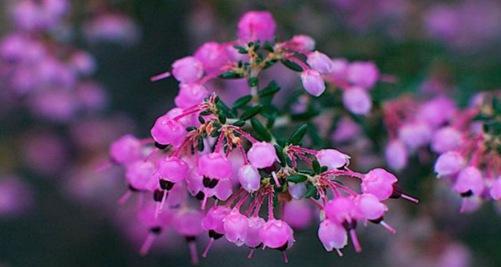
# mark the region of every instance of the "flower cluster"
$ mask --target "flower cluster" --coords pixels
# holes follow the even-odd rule
[[[356,251],[362,250],[356,232],[357,224],[371,222],[378,224],[394,233],[394,229],[383,220],[387,208],[385,201],[390,198],[403,198],[414,202],[418,201],[399,190],[396,176],[379,167],[363,174],[349,169],[350,156],[335,149],[312,149],[301,144],[308,131],[307,125],[301,125],[286,138],[274,131],[280,122],[280,110],[273,105],[272,98],[281,88],[273,81],[263,88],[259,86],[260,74],[272,65],[278,62],[299,73],[304,88],[311,96],[319,96],[326,90],[325,81],[333,82],[344,90],[347,106],[363,107],[352,111],[364,113],[369,110],[359,98],[378,81],[378,71],[372,63],[336,61],[317,51],[313,51],[314,41],[302,34],[284,42],[275,42],[275,23],[270,13],[253,11],[245,14],[238,24],[238,40],[222,44],[211,42],[202,45],[194,54],[174,62],[171,73],[180,83],[180,91],[175,99],[176,107],[157,118],[151,130],[151,138],[141,140],[131,135],[123,136],[112,144],[110,150],[111,161],[124,168],[129,191],[120,199],[122,203],[135,194],[144,200],[138,209],[138,219],[151,231],[140,251],[145,255],[158,233],[167,228],[172,228],[189,242],[194,262],[198,261],[194,239],[202,233],[208,234],[210,240],[203,254],[205,257],[214,241],[223,237],[237,246],[245,246],[251,249],[250,258],[257,247],[281,250],[287,260],[285,252],[295,241],[293,228],[285,219],[291,211],[281,207],[295,200],[317,207],[320,211],[318,236],[327,251],[335,250],[340,254],[350,238]],[[230,107],[204,85],[215,78],[226,79],[246,79],[250,93],[239,98]],[[167,71],[152,78],[157,81],[170,75]],[[355,96],[346,96],[348,92],[356,92]]]
[[[57,33],[52,34],[51,29],[62,23],[62,18],[69,13],[69,4],[64,0],[39,1],[25,0],[14,3],[12,15],[16,30],[0,40],[0,79],[6,86],[12,99],[21,99],[28,106],[35,115],[57,121],[68,121],[80,112],[98,110],[104,107],[107,100],[106,95],[102,87],[88,78],[94,73],[96,66],[94,58],[86,51],[75,48],[58,40]]]
[[[500,170],[501,158],[499,154],[499,135],[498,131],[499,120],[496,116],[496,111],[499,107],[497,96],[477,96],[477,103],[473,103],[471,107],[460,109],[447,97],[441,96],[420,103],[413,99],[404,97],[384,104],[384,120],[389,131],[390,140],[387,145],[385,153],[387,161],[390,167],[396,170],[400,170],[404,168],[411,153],[422,152],[429,147],[434,153],[439,155],[434,167],[438,177],[446,177],[452,185],[453,190],[463,197],[463,203],[461,211],[472,211],[478,207],[481,199],[500,199]]]

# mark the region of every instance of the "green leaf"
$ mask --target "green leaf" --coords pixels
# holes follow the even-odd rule
[[[280,146],[276,144],[274,145],[277,156],[280,161],[281,166],[285,166],[286,164],[286,157],[283,151],[283,147]]]
[[[263,106],[261,105],[257,105],[253,107],[251,107],[249,108],[244,111],[240,117],[241,120],[247,120],[258,114],[263,108]]]
[[[320,164],[317,160],[313,160],[312,165],[313,171],[317,174],[321,173],[321,168]]]
[[[219,78],[224,79],[238,79],[243,78],[243,75],[240,73],[238,73],[233,71],[229,71],[224,73],[223,73],[219,75]]]
[[[267,86],[258,92],[258,94],[260,97],[271,96],[275,94],[281,89],[275,81],[271,81]]]
[[[288,140],[288,143],[291,144],[295,145],[299,145],[307,132],[308,128],[307,124],[304,124],[302,125],[292,133]]]
[[[244,126],[246,122],[242,120],[239,120],[231,124],[238,127],[240,127]]]
[[[317,195],[317,190],[315,186],[313,184],[309,183],[307,185],[307,190],[304,197],[307,198],[309,198],[313,197]]]
[[[218,98],[216,102],[216,106],[218,110],[219,115],[222,115],[226,117],[234,117],[234,115],[231,111],[227,105]]]
[[[237,99],[234,103],[232,107],[232,109],[236,109],[240,108],[244,106],[252,100],[252,96],[250,95],[246,95]]]
[[[290,182],[296,183],[300,183],[305,181],[307,180],[307,176],[299,174],[294,174],[296,175],[291,175],[287,177],[287,180]]]
[[[303,68],[295,62],[284,59],[280,61],[282,62],[281,63],[288,68],[294,71],[298,72],[302,72],[303,70]]]
[[[265,141],[270,141],[272,137],[271,136],[271,135],[266,127],[262,125],[260,121],[255,118],[252,118],[251,120],[251,124],[253,128],[258,136],[260,140]]]

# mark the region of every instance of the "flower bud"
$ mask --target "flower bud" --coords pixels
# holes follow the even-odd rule
[[[317,97],[321,95],[325,90],[325,84],[319,72],[315,70],[306,70],[301,73],[301,76],[302,84],[305,90],[310,94]]]
[[[304,201],[295,200],[287,202],[284,206],[282,220],[289,224],[293,229],[305,229],[309,227],[312,221],[313,217],[313,212],[309,204]]]
[[[314,52],[308,54],[307,58],[307,62],[310,67],[315,70],[322,74],[328,74],[332,72],[334,67],[333,64],[332,60],[326,55],[318,51],[314,51]]]
[[[326,216],[328,219],[339,224],[342,224],[346,222],[351,222],[356,215],[356,211],[354,203],[352,199],[347,197],[337,197],[328,201],[324,208]]]
[[[224,223],[223,221],[226,216],[231,212],[231,209],[227,207],[215,205],[209,210],[205,216],[202,221],[202,227],[207,231],[213,231],[221,235],[225,233],[224,228]]]
[[[312,51],[315,47],[315,43],[314,39],[309,36],[305,35],[296,35],[292,37],[291,41],[290,41],[292,45],[294,50],[296,50],[304,52]]]

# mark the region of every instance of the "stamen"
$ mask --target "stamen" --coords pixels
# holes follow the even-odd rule
[[[132,194],[133,193],[129,190],[127,190],[119,199],[118,201],[117,201],[119,205],[124,205],[131,196]]]
[[[202,255],[202,257],[206,258],[210,249],[212,246],[214,242],[214,238],[210,238],[208,243]]]
[[[144,256],[147,255],[152,245],[156,238],[156,235],[151,233],[150,232],[147,236],[140,249],[140,255]]]
[[[198,265],[199,261],[198,254],[197,250],[196,243],[195,241],[189,241],[188,244],[190,252],[191,257],[191,261],[193,265]]]
[[[283,251],[282,252],[284,263],[288,263],[288,256],[285,250]]]
[[[359,253],[362,251],[362,248],[358,239],[358,237],[354,229],[351,229],[350,232],[350,236],[354,247],[356,252]]]
[[[405,194],[401,194],[401,198],[402,198],[409,201],[414,203],[417,204],[419,203],[419,200],[418,199]]]
[[[165,73],[161,73],[154,76],[150,78],[151,83],[152,82],[154,82],[170,77],[170,72],[163,72]]]
[[[336,249],[337,254],[341,257],[343,256],[343,254],[341,250],[340,249]]]
[[[252,259],[254,255],[255,251],[255,248],[251,248],[247,257],[248,259]]]
[[[381,221],[380,224],[391,233],[394,234],[396,234],[396,229],[395,229],[391,226],[385,222],[383,221]]]

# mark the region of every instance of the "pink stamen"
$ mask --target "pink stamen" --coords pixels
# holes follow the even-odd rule
[[[343,256],[343,254],[341,250],[340,249],[336,249],[337,254],[341,257]]]
[[[124,205],[131,196],[132,194],[133,193],[129,190],[128,190],[117,200],[119,201],[117,201],[119,205]]]
[[[169,77],[171,76],[170,72],[163,72],[165,73],[161,73],[154,76],[150,78],[151,83],[152,82],[155,82]]]
[[[197,249],[196,244],[196,242],[192,241],[191,241],[188,243],[191,257],[191,261],[193,265],[198,265],[199,261]]]
[[[354,229],[352,229],[348,232],[350,232],[350,236],[354,247],[356,252],[359,253],[362,251],[362,247],[361,246],[357,235]]]
[[[254,255],[255,251],[255,248],[252,248],[252,250],[251,248],[247,257],[248,259],[252,259]]]
[[[409,201],[414,203],[417,204],[419,203],[419,200],[416,198],[409,196],[410,195],[401,194],[401,198],[402,198]]]
[[[269,216],[268,220],[272,220],[274,219],[273,208],[274,208],[273,205],[273,192],[271,192],[268,196],[268,218]]]
[[[156,238],[156,235],[151,233],[149,233],[146,238],[140,249],[140,255],[144,256],[147,255],[152,245]]]
[[[210,238],[208,243],[202,255],[202,257],[206,258],[210,249],[212,246],[214,242],[214,238]]]
[[[288,263],[288,256],[286,252],[287,251],[282,251],[282,252],[284,263]]]
[[[396,234],[396,229],[395,229],[391,226],[385,222],[383,221],[381,221],[380,224],[391,233],[394,234]]]
[[[274,180],[276,185],[279,187],[281,186],[280,182],[274,170],[272,173],[272,176]]]
[[[208,198],[207,193],[204,193],[204,197],[202,202],[201,205],[201,209],[204,210],[205,210]]]
[[[155,218],[159,217],[158,216],[162,211],[165,204],[168,193],[167,191],[163,191],[163,195],[160,203],[157,203],[157,204],[155,212]]]

